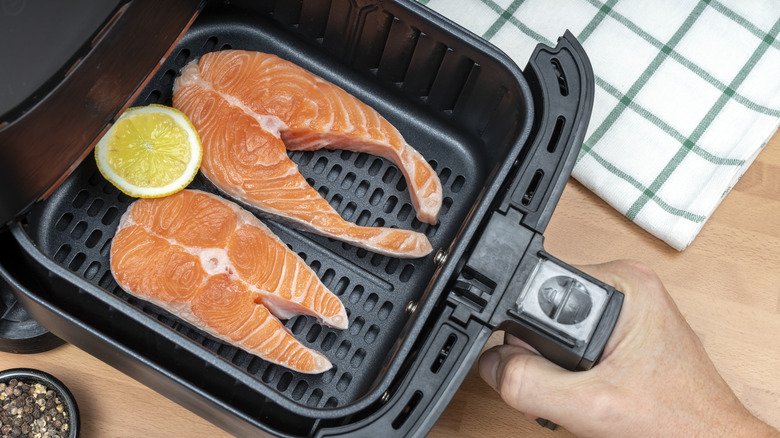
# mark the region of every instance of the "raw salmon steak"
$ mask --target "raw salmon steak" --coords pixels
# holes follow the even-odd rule
[[[422,257],[433,249],[424,234],[401,229],[358,226],[345,220],[307,182],[287,154],[287,150],[341,149],[378,155],[394,163],[404,174],[419,220],[435,225],[442,201],[442,187],[437,175],[421,154],[406,143],[399,132],[374,110],[340,88],[277,56],[258,52],[228,50],[206,54],[184,67],[174,85],[173,105],[189,116],[202,138],[204,149],[201,171],[221,190],[240,201],[310,231],[345,241],[368,250],[396,257]]]
[[[121,287],[135,296],[154,303],[214,336],[274,363],[305,373],[320,373],[332,367],[331,363],[324,355],[305,346],[295,338],[279,320],[299,314],[315,316],[324,324],[341,329],[348,326],[347,314],[341,301],[323,285],[313,271],[257,218],[234,203],[201,191],[185,190],[168,197],[138,200],[132,204],[122,218],[112,243],[110,264],[112,274]]]

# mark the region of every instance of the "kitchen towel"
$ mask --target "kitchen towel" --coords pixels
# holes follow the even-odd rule
[[[497,46],[523,68],[538,42],[554,47],[558,38],[568,28],[584,46],[593,66],[596,82],[593,115],[572,176],[638,225],[680,251],[689,246],[710,216],[780,125],[780,0],[772,0],[448,0],[418,0]]]

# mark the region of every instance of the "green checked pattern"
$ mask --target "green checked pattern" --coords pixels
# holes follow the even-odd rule
[[[567,28],[575,34],[589,55],[595,73],[596,89],[593,114],[573,176],[634,222],[678,250],[685,249],[780,125],[780,3],[733,0],[543,0],[418,0],[425,5],[460,24],[504,50],[519,66],[524,66],[538,42],[552,47]]]

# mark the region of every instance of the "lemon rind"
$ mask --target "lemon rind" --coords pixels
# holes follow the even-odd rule
[[[115,121],[118,122],[127,117],[138,114],[163,112],[175,118],[178,125],[186,128],[190,145],[197,145],[194,156],[196,158],[190,161],[180,177],[165,186],[150,188],[137,186],[128,182],[106,165],[107,144],[117,124],[113,125],[99,141],[95,149],[95,156],[99,172],[120,191],[129,196],[139,198],[157,198],[171,195],[187,187],[195,178],[202,162],[202,142],[196,129],[187,116],[182,112],[175,108],[157,104],[151,104],[147,106],[129,108]]]

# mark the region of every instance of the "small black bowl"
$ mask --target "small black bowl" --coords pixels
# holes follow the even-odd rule
[[[79,436],[80,420],[78,408],[76,401],[69,389],[59,380],[53,376],[43,371],[27,368],[17,368],[0,371],[0,383],[8,384],[13,379],[32,385],[38,383],[44,386],[48,390],[53,390],[64,406],[67,411],[69,421],[67,435],[68,438],[75,438]],[[2,401],[0,401],[0,406],[2,406]]]

